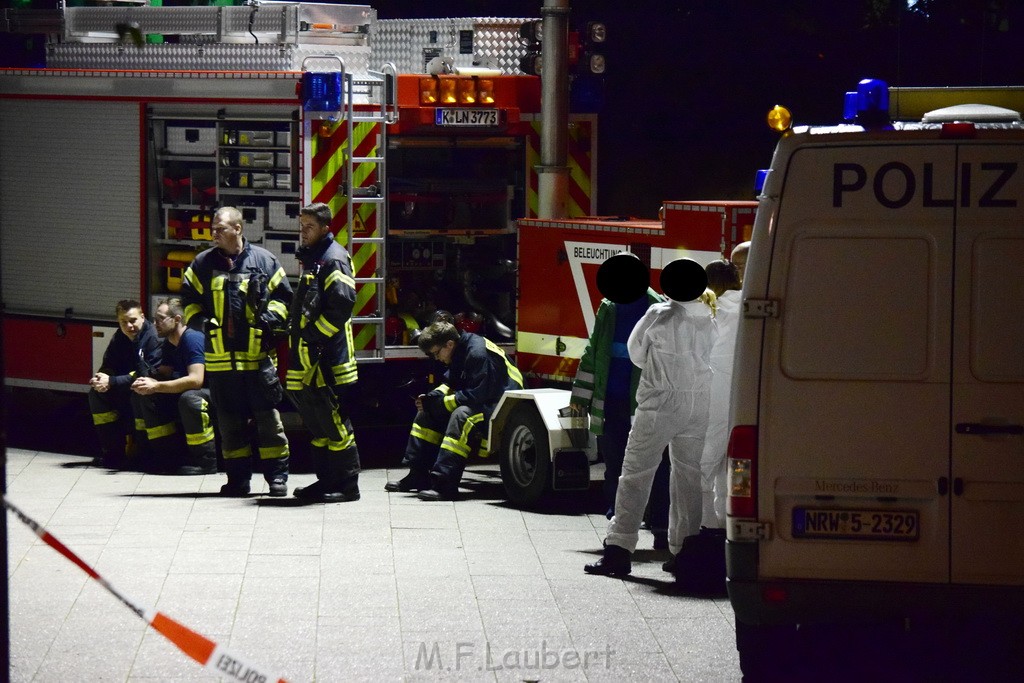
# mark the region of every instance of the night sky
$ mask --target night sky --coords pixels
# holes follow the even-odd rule
[[[765,113],[776,103],[791,109],[796,124],[837,124],[842,114],[843,94],[864,77],[882,78],[892,85],[917,86],[1024,85],[1024,0],[919,0],[916,11],[908,10],[906,2],[883,0],[781,0],[772,4],[747,0],[636,0],[632,1],[578,0],[571,2],[573,25],[599,19],[607,24],[605,95],[600,118],[598,198],[600,213],[654,218],[663,200],[752,198],[755,170],[768,166],[777,137],[765,124]],[[381,19],[458,16],[539,16],[544,0],[379,0],[371,3]],[[5,36],[2,61],[14,65],[29,59],[22,37]]]

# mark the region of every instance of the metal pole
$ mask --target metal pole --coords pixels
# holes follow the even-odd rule
[[[566,216],[569,170],[567,166],[568,88],[568,26],[569,0],[544,0],[542,11],[542,59],[541,82],[542,90],[541,113],[541,158],[538,167],[538,216],[542,218],[562,218]]]

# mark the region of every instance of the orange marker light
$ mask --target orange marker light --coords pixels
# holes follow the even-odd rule
[[[427,105],[435,104],[438,100],[438,87],[437,80],[433,78],[419,78],[420,104]]]
[[[455,104],[457,101],[457,78],[447,77],[445,78],[439,78],[439,101],[443,104]]]
[[[458,80],[458,99],[460,104],[475,104],[477,101],[477,89],[474,80],[470,78],[466,78]]]
[[[495,100],[494,91],[494,81],[491,79],[479,79],[477,84],[478,100],[480,104],[494,104]]]

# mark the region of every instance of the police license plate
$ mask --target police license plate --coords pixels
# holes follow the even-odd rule
[[[499,112],[495,109],[473,109],[439,108],[435,110],[435,124],[441,126],[495,127],[499,125]]]
[[[913,541],[919,539],[919,513],[915,510],[892,510],[813,508],[795,507],[793,511],[792,535],[796,538],[833,538],[840,539]]]

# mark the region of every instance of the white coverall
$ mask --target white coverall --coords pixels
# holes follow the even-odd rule
[[[738,327],[741,298],[741,290],[731,290],[722,293],[717,299],[717,313],[715,319],[719,334],[711,353],[711,367],[714,373],[711,383],[709,421],[701,463],[701,471],[703,502],[702,526],[713,528],[723,528],[725,524],[727,489],[727,474],[726,457],[729,434],[729,404],[731,389],[733,360]]]
[[[606,542],[634,552],[638,541],[638,534],[654,475],[665,447],[670,444],[671,473],[670,477],[669,550],[678,554],[684,537],[700,532],[701,511],[700,463],[707,426],[711,377],[710,356],[717,334],[716,325],[707,306],[700,301],[686,302],[669,301],[652,305],[634,328],[627,342],[630,360],[642,370],[636,397],[638,403],[627,445],[615,503],[615,515],[610,522]]]

